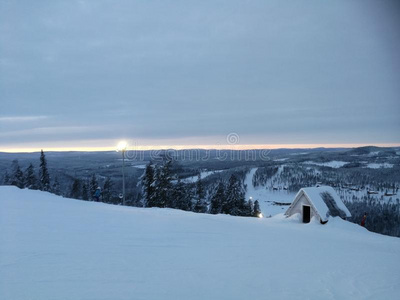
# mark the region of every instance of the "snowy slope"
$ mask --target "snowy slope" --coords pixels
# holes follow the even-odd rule
[[[247,200],[251,197],[254,201],[258,200],[260,205],[261,210],[264,216],[272,216],[283,213],[287,210],[289,206],[276,205],[275,202],[286,203],[290,204],[294,200],[296,193],[291,193],[285,190],[278,190],[274,191],[267,188],[271,183],[271,181],[278,175],[274,175],[267,183],[266,186],[262,186],[254,187],[252,181],[254,175],[258,168],[252,168],[246,175],[244,183],[247,187],[245,196]],[[281,172],[282,168],[281,167],[277,173]]]
[[[307,162],[303,162],[303,164],[309,164],[313,165],[324,166],[334,168],[340,168],[345,165],[349,163],[348,162],[338,161],[331,161],[323,163],[319,163],[311,161],[305,161]]]
[[[223,170],[214,170],[212,171],[204,171],[200,172],[200,176],[202,180],[203,179],[211,175],[225,171]],[[198,178],[198,175],[194,176],[193,176],[182,179],[182,182],[187,183],[192,183],[197,182]]]
[[[293,219],[284,219],[281,215],[270,219],[247,218],[198,214],[167,209],[150,209],[123,207],[68,199],[37,191],[22,190],[12,187],[0,187],[0,299],[14,300],[103,299],[340,299],[398,299],[400,292],[400,239],[371,233],[356,225],[335,218],[324,226],[314,223],[304,225]]]

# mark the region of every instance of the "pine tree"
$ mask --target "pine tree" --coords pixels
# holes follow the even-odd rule
[[[94,198],[94,197],[97,187],[99,186],[97,181],[96,178],[95,174],[92,174],[92,175],[89,185],[90,198],[93,202]]]
[[[218,185],[218,186],[212,198],[211,197],[210,214],[217,214],[221,213],[222,205],[225,201],[225,188],[223,182],[221,181]]]
[[[4,176],[3,183],[4,185],[8,185],[10,182],[10,177],[7,170],[6,171]]]
[[[58,180],[58,177],[56,177],[52,186],[52,193],[56,194],[57,195],[61,195],[60,186],[60,184]]]
[[[207,204],[205,201],[205,195],[202,181],[200,172],[198,175],[198,178],[196,184],[196,192],[195,196],[196,196],[195,200],[196,200],[193,210],[195,212],[201,213],[205,213],[207,210]]]
[[[180,179],[178,179],[178,183],[174,186],[171,198],[174,201],[171,201],[171,208],[175,208],[187,211],[189,211],[191,207],[189,198],[184,186],[184,185]]]
[[[103,186],[103,190],[102,195],[103,201],[107,203],[110,203],[112,199],[112,193],[111,188],[112,190],[113,183],[109,177],[107,177]]]
[[[71,198],[76,199],[81,199],[81,183],[79,179],[75,179],[71,188],[70,195]]]
[[[259,217],[261,213],[261,210],[259,205],[259,201],[257,199],[254,203],[253,212],[253,216],[255,217]]]
[[[25,186],[29,189],[37,189],[37,181],[32,163],[31,163],[25,171]]]
[[[147,204],[148,207],[162,207],[159,198],[160,200],[160,194],[161,188],[160,190],[161,174],[162,170],[161,169],[159,166],[155,166],[154,171],[154,178],[153,187],[154,189],[153,194],[149,200],[150,200]]]
[[[47,162],[43,150],[41,150],[40,163],[39,178],[40,190],[45,191],[50,191],[50,178],[49,173],[47,167]]]
[[[142,188],[142,196],[143,206],[148,207],[153,207],[155,206],[154,199],[154,195],[155,189],[154,185],[155,179],[154,169],[151,164],[151,161],[146,167],[144,174],[141,176],[140,180],[140,184]]]
[[[246,202],[244,196],[244,192],[240,182],[236,176],[232,174],[229,180],[228,188],[227,189],[225,201],[222,205],[221,213],[228,214],[238,216],[244,216],[249,213],[248,211],[248,207],[246,207]]]
[[[171,168],[172,163],[169,159],[161,168],[157,168],[155,179],[156,178],[154,186],[155,188],[154,193],[154,197],[153,201],[155,207],[169,207],[174,206],[171,200],[172,185]]]
[[[25,186],[25,180],[24,175],[19,165],[17,163],[17,165],[14,172],[12,179],[11,184],[12,185],[16,186],[20,188],[24,188]]]
[[[89,199],[89,191],[88,184],[87,182],[83,182],[82,187],[82,200],[88,201]]]

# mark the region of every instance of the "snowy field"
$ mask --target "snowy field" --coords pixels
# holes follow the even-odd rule
[[[357,225],[337,219],[331,219],[327,225],[299,223],[296,219],[286,219],[281,215],[268,219],[232,217],[228,216],[199,214],[168,209],[149,209],[125,207],[67,199],[38,191],[20,190],[14,187],[0,187],[0,299],[15,300],[38,300],[79,299],[83,300],[156,299],[361,299],[398,299],[400,292],[400,239],[371,233]]]
[[[200,176],[202,180],[203,179],[211,175],[225,171],[223,170],[214,170],[212,171],[204,171],[200,172]],[[193,183],[197,181],[198,179],[198,175],[194,176],[193,176],[182,179],[182,182],[187,183]]]
[[[367,168],[377,169],[382,168],[393,168],[394,165],[389,163],[369,163],[367,166]]]
[[[331,161],[323,163],[319,163],[311,161],[306,161],[308,162],[303,162],[303,164],[309,164],[313,165],[324,166],[334,168],[340,168],[347,164],[348,164],[348,162],[340,161]]]

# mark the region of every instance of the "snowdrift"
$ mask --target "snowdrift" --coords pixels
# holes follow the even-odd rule
[[[317,223],[301,224],[294,218],[286,219],[281,215],[268,219],[246,218],[217,215],[198,214],[168,209],[146,209],[117,206],[67,199],[39,191],[21,190],[14,187],[0,187],[0,299],[14,300],[101,299],[332,299],[398,299],[400,292],[400,239],[371,233],[358,226],[335,218],[323,227]]]

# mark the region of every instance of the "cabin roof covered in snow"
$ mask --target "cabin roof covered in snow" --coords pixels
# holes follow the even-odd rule
[[[328,186],[320,186],[314,187],[303,188],[298,192],[293,203],[289,208],[286,214],[288,214],[292,208],[300,198],[303,193],[312,204],[319,215],[322,221],[327,221],[330,216],[351,217],[351,214],[340,198],[332,187]]]

